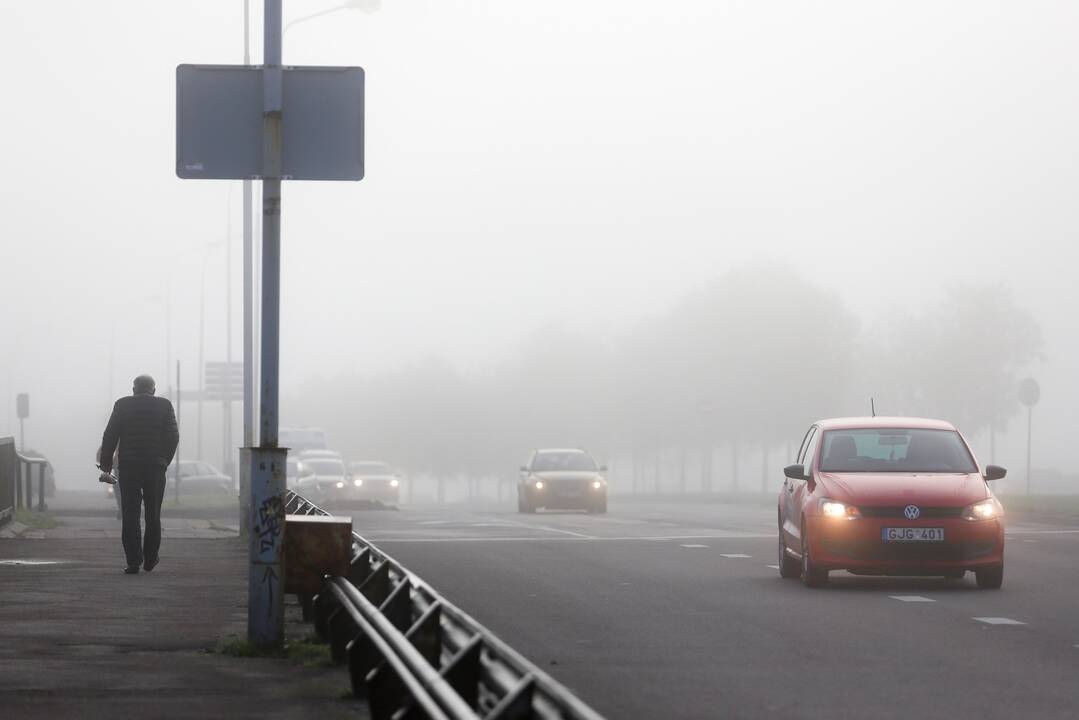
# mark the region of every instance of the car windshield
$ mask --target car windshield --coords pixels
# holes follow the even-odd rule
[[[594,461],[587,453],[579,452],[555,452],[551,453],[541,453],[536,455],[533,460],[531,469],[535,472],[556,471],[596,471],[596,465]]]
[[[350,464],[350,469],[354,474],[363,475],[387,475],[392,474],[392,470],[387,464],[379,462],[358,462]]]
[[[950,430],[902,428],[892,429],[861,429],[831,430],[825,432],[820,465],[820,472],[893,472],[916,473],[977,473],[977,466],[958,433]]]
[[[307,469],[312,473],[318,475],[344,475],[344,466],[341,461],[327,458],[325,459],[311,459],[303,461],[303,467]]]

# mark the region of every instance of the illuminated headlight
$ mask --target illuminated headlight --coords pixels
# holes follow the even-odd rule
[[[990,498],[973,504],[964,509],[961,517],[966,520],[971,521],[987,520],[1001,516],[1003,513],[1002,507],[994,498]]]
[[[358,478],[353,481],[354,486],[357,487],[362,487],[363,485],[363,480],[359,478]]]
[[[845,519],[852,519],[861,517],[860,511],[856,507],[848,505],[844,503],[827,499],[821,499],[819,507],[822,515],[829,518]]]
[[[600,480],[597,480],[593,481],[592,486],[595,489],[601,489],[603,484]]]
[[[395,479],[391,479],[390,484],[391,487],[395,488],[399,487],[399,480]]]
[[[335,486],[339,489],[343,489],[345,487],[345,483],[342,481],[337,481]]]
[[[542,480],[536,480],[534,486],[536,490],[541,490],[544,488],[544,484]]]

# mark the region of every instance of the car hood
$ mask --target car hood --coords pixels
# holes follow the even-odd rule
[[[374,474],[370,475],[364,474],[353,475],[353,478],[357,479],[361,479],[366,482],[369,481],[379,481],[388,482],[396,479],[397,476],[385,474]]]
[[[988,497],[989,493],[984,480],[979,474],[948,474],[870,473],[821,473],[818,477],[822,486],[821,494],[830,498],[855,505],[878,506],[894,506],[910,503],[929,506],[954,507],[968,505]]]
[[[595,471],[542,471],[530,473],[531,475],[547,482],[567,482],[592,481],[601,475]]]

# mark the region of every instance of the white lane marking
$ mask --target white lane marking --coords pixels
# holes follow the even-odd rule
[[[423,521],[416,524],[421,525],[428,526],[435,525],[442,525],[451,524],[458,521],[450,520],[432,520],[428,521]]]
[[[695,549],[704,548],[708,548],[709,546],[702,544],[681,544],[680,547],[685,548]]]
[[[747,554],[733,553],[721,553],[721,556],[727,558],[731,559],[744,558],[751,558],[752,556]]]
[[[1079,529],[1044,530],[1022,529],[1009,529],[1006,538],[1010,537],[1013,535],[1042,535],[1065,534],[1079,534]]]
[[[923,596],[913,595],[893,595],[889,598],[903,602],[934,602],[936,601]]]
[[[372,534],[364,537],[374,542],[418,543],[427,542],[449,543],[454,542],[554,542],[577,541],[599,542],[632,541],[663,541],[725,539],[775,539],[775,533],[767,534],[727,534],[671,536],[619,536],[613,537],[579,536],[502,536],[473,536],[426,538],[389,537]],[[540,529],[535,526],[523,526],[532,529]]]
[[[994,625],[1024,625],[1027,623],[1004,617],[972,617],[973,620],[987,624]]]
[[[534,530],[538,530],[561,534],[580,539],[595,539],[595,536],[579,533],[574,531],[561,529],[548,526],[539,526],[526,523],[510,521],[506,521],[510,526],[524,528]]]
[[[64,564],[68,564],[80,561],[60,560],[19,559],[5,559],[0,561],[0,565],[23,566],[40,566]]]
[[[766,565],[766,567],[776,570],[778,570],[780,569],[778,565]]]

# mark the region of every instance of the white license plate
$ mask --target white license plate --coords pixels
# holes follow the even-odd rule
[[[886,527],[881,529],[882,537],[882,542],[944,542],[944,528],[914,527]]]

